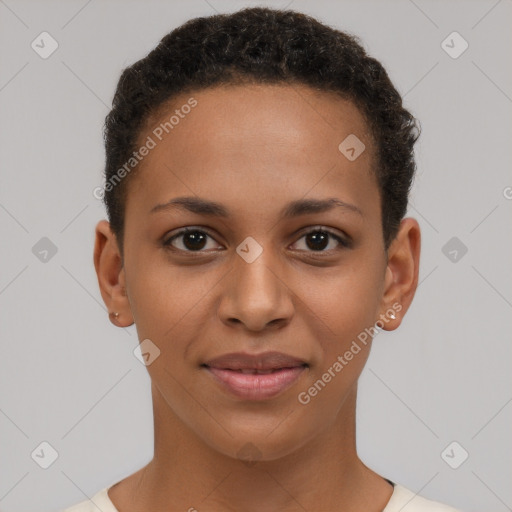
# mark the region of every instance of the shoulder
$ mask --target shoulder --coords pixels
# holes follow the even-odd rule
[[[395,484],[393,493],[383,512],[462,512],[462,511],[436,501],[433,501],[420,496],[407,488],[399,484]],[[97,512],[99,508],[103,512],[118,512],[109,497],[107,492],[109,487],[106,487],[99,491],[89,500],[85,500],[65,509],[61,512]]]
[[[459,510],[436,501],[433,501],[420,496],[407,488],[399,484],[395,484],[394,491],[388,503],[383,512],[463,512]]]
[[[107,492],[109,487],[105,487],[105,488],[99,491],[89,500],[85,500],[78,503],[69,507],[61,512],[98,512],[99,509],[103,512],[118,512],[113,504],[110,499]]]

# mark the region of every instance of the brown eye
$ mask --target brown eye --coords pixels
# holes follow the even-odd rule
[[[317,252],[329,252],[333,250],[349,247],[349,242],[340,236],[324,229],[317,228],[304,234],[299,240],[305,239],[305,249],[298,249],[303,250]],[[329,243],[334,240],[338,243]]]
[[[166,240],[163,244],[164,246],[187,252],[204,252],[203,250],[206,246],[209,238],[213,239],[209,234],[202,230],[196,229],[191,229],[187,228],[187,229],[182,230]],[[177,245],[173,244],[174,241],[179,241]]]

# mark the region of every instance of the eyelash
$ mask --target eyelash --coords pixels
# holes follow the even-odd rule
[[[308,235],[315,233],[324,233],[339,242],[340,247],[329,250],[322,250],[316,251],[312,250],[304,251],[316,254],[330,254],[332,251],[345,249],[351,246],[350,242],[326,228],[322,227],[316,227],[302,234],[298,240],[299,240]],[[213,239],[215,238],[208,231],[203,228],[184,228],[163,242],[163,246],[168,249],[179,252],[197,254],[210,252],[203,250],[194,251],[175,248],[171,244],[174,240],[189,233],[202,233]]]

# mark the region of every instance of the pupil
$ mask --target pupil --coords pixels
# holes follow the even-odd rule
[[[307,242],[308,248],[313,249],[320,250],[325,248],[328,244],[328,234],[324,232],[314,232],[316,233],[309,234],[307,238]],[[311,245],[309,242],[311,239],[313,242]]]
[[[329,236],[326,232],[318,232],[312,233],[307,236],[307,243],[309,249],[316,250],[323,250],[328,244],[328,238]],[[191,232],[184,235],[184,244],[188,249],[195,250],[202,249],[206,238],[203,233],[196,231],[195,232]]]
[[[186,233],[183,238],[184,244],[188,249],[199,249],[203,248],[205,239],[206,238],[203,233],[196,231],[194,232]]]

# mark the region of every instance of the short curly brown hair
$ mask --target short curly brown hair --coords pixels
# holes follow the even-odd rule
[[[168,33],[148,55],[122,71],[113,100],[113,106],[105,121],[104,134],[106,153],[105,179],[107,183],[132,156],[145,125],[150,117],[176,95],[217,85],[248,82],[275,84],[304,84],[321,91],[335,92],[354,103],[364,116],[373,136],[377,158],[376,173],[380,193],[383,236],[386,249],[397,234],[400,223],[407,211],[408,197],[416,168],[413,149],[420,132],[418,121],[402,106],[402,98],[393,85],[381,63],[367,54],[356,37],[330,27],[307,15],[291,10],[281,10],[257,7],[245,9],[232,13],[192,19]],[[105,187],[103,197],[112,231],[116,236],[122,254],[126,195],[128,176],[114,186]]]

